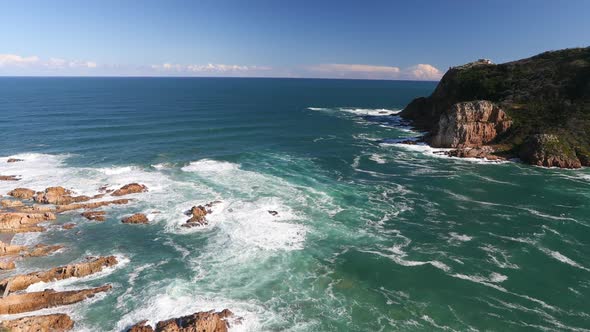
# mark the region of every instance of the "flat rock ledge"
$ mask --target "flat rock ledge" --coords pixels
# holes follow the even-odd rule
[[[205,312],[198,312],[190,315],[157,322],[155,329],[147,324],[147,321],[140,322],[128,329],[127,332],[227,332],[229,327],[229,319],[234,317],[234,315],[230,310],[226,309],[220,312],[211,311]],[[240,319],[238,318],[234,320],[239,323]]]
[[[109,290],[113,287],[110,285],[105,285],[100,287],[79,290],[65,291],[60,292],[50,289],[39,292],[35,292],[19,294],[11,294],[0,299],[0,314],[15,314],[59,306],[73,304],[95,296],[95,295]]]
[[[0,332],[5,330],[13,332],[29,332],[33,331],[38,332],[62,332],[71,330],[74,326],[74,322],[67,314],[50,314],[48,315],[24,317],[12,320],[6,320],[0,321]]]
[[[0,281],[0,293],[6,295],[17,291],[24,290],[31,285],[40,282],[48,282],[56,280],[61,280],[73,277],[84,277],[101,271],[105,268],[116,265],[118,263],[115,256],[109,256],[107,257],[99,257],[85,262],[58,267],[45,271],[34,272],[22,275],[17,275]]]

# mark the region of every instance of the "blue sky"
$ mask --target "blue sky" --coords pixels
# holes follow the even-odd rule
[[[385,79],[421,79],[436,80],[448,67],[481,58],[489,58],[498,63],[526,57],[547,50],[590,45],[590,0],[552,1],[539,0],[485,1],[474,0],[340,1],[219,0],[187,1],[111,0],[93,1],[0,0],[0,75],[61,75],[250,76],[370,78]]]

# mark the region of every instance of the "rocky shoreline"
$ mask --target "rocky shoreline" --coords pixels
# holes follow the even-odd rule
[[[109,284],[91,288],[63,291],[48,289],[41,291],[26,291],[30,286],[37,283],[84,277],[98,273],[119,264],[116,256],[96,257],[87,257],[82,261],[56,267],[43,271],[38,271],[1,278],[7,271],[16,269],[19,262],[30,257],[41,257],[60,253],[61,245],[38,244],[29,246],[12,244],[12,238],[16,233],[45,232],[44,224],[56,221],[62,213],[80,209],[82,216],[92,221],[102,222],[107,219],[106,211],[98,209],[110,205],[132,204],[133,200],[121,196],[146,192],[148,188],[144,184],[131,183],[112,191],[104,187],[98,188],[98,194],[91,196],[78,195],[73,191],[60,186],[50,187],[38,192],[27,188],[15,188],[7,193],[8,197],[0,196],[0,304],[0,315],[22,314],[31,312],[32,316],[0,321],[0,330],[19,331],[69,331],[75,327],[75,323],[67,314],[61,313],[45,315],[35,315],[36,311],[48,308],[55,308],[80,302],[111,290],[113,286]],[[218,311],[198,312],[191,315],[158,322],[154,329],[144,321],[128,328],[127,331],[141,332],[154,331],[181,331],[223,332],[228,330],[230,320],[234,323],[239,323],[241,319],[228,310]],[[211,208],[217,201],[203,205],[195,206],[187,213],[190,217],[183,226],[191,227],[207,225],[206,215],[211,213]],[[150,222],[145,214],[137,213],[123,219],[121,223],[132,224],[145,224]],[[0,176],[0,181],[19,181],[17,175]],[[76,224],[71,223],[61,226],[63,231],[71,230]],[[11,158],[8,162],[18,162],[23,160]]]
[[[415,127],[428,133],[421,139],[434,148],[450,148],[448,155],[456,157],[483,158],[493,160],[518,158],[528,164],[547,167],[576,168],[590,165],[590,47],[546,52],[530,58],[497,65],[484,59],[449,69],[430,96],[413,99],[399,115]]]

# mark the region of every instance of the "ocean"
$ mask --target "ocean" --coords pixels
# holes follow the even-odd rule
[[[204,310],[228,308],[244,319],[230,331],[589,331],[590,323],[590,171],[537,168],[519,163],[450,158],[427,146],[398,144],[402,140],[420,135],[396,115],[414,97],[430,95],[436,82],[339,80],[213,78],[0,78],[0,175],[20,175],[20,182],[0,181],[0,195],[18,186],[38,190],[59,185],[93,196],[102,185],[117,188],[132,181],[147,185],[149,192],[131,195],[131,204],[108,206],[106,222],[87,221],[77,211],[67,212],[48,224],[48,232],[16,234],[13,244],[63,244],[65,249],[51,256],[19,260],[15,271],[1,273],[1,277],[77,262],[88,256],[117,255],[119,264],[93,276],[32,285],[28,290],[73,289],[112,283],[113,290],[72,306],[41,310],[71,314],[78,331],[120,331],[146,318],[151,323]],[[183,228],[186,209],[217,200],[221,201],[208,216],[209,226]],[[137,211],[148,215],[148,225],[121,224],[120,219]],[[62,224],[77,223],[75,229],[63,230]],[[5,163],[9,157],[25,159],[17,163]]]

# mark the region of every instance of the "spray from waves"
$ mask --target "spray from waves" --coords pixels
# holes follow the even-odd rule
[[[569,265],[586,271],[590,271],[590,269],[589,269],[585,267],[573,260],[560,253],[561,252],[551,250],[547,248],[541,247],[539,247],[539,250],[551,257],[561,262]]]
[[[468,158],[449,156],[448,153],[454,149],[446,148],[435,148],[430,146],[425,143],[410,144],[406,144],[394,141],[390,142],[385,141],[380,143],[381,146],[386,147],[393,147],[401,149],[407,151],[415,153],[419,153],[425,156],[430,157],[446,159],[456,161],[469,162],[479,164],[504,164],[509,163],[509,161],[503,160],[491,160],[484,158]]]
[[[360,116],[390,116],[399,114],[402,111],[398,109],[377,109],[355,108],[347,108],[343,107],[337,108],[327,108],[309,107],[306,109],[314,111],[331,112],[342,112]]]

